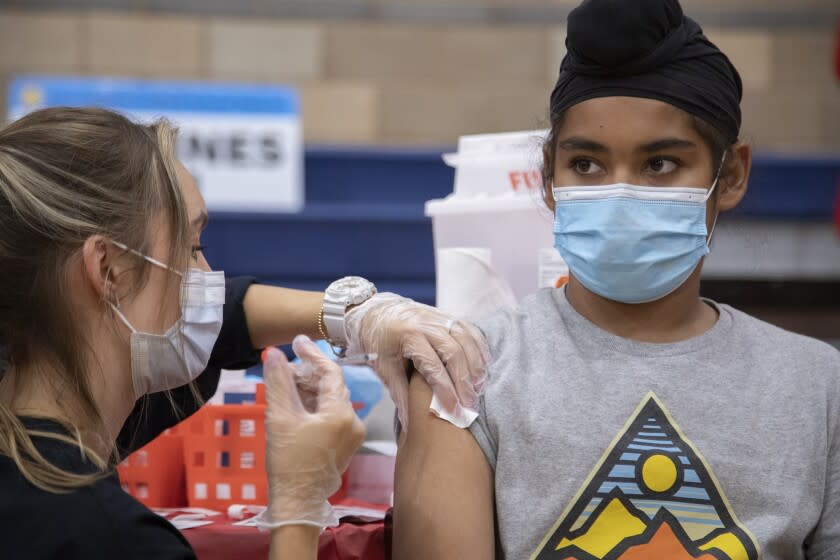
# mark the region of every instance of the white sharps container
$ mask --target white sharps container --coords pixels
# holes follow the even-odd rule
[[[444,310],[460,317],[477,317],[516,303],[539,288],[563,284],[569,271],[553,247],[552,215],[542,199],[542,145],[547,131],[527,131],[499,134],[461,136],[456,154],[444,154],[445,163],[456,168],[454,192],[444,199],[427,201],[425,213],[432,218],[437,271],[437,304]]]

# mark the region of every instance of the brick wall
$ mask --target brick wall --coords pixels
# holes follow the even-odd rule
[[[564,48],[564,28],[553,23],[437,23],[422,15],[430,6],[420,0],[376,1],[380,14],[415,14],[418,21],[399,19],[292,19],[176,14],[166,12],[89,10],[59,11],[0,8],[0,78],[5,96],[5,82],[12,74],[28,72],[289,83],[302,89],[306,139],[312,142],[450,144],[461,134],[530,128],[544,125],[547,101]],[[832,74],[833,26],[804,23],[793,25],[707,26],[707,34],[729,54],[745,79],[744,136],[760,149],[804,151],[840,151],[840,88]],[[475,9],[545,8],[549,2],[536,0],[456,0],[462,14]],[[766,18],[790,9],[792,0],[737,0],[741,6],[761,5]],[[716,0],[685,0],[687,11],[695,4],[710,13],[727,2]],[[798,5],[820,10],[826,0],[798,0]],[[101,0],[98,5],[119,4]]]

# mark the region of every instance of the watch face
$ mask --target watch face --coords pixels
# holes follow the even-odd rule
[[[359,277],[346,277],[336,281],[331,285],[328,291],[331,296],[345,300],[348,305],[357,304],[367,300],[376,292],[374,285],[366,279]]]
[[[364,287],[369,284],[369,282],[359,277],[345,277],[336,282],[336,288],[345,291],[352,292]]]

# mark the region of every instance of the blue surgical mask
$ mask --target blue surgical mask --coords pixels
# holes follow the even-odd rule
[[[709,250],[710,235],[706,226],[706,204],[718,182],[717,176],[711,189],[675,187],[649,187],[626,184],[553,188],[556,204],[554,228],[555,246],[578,281],[589,290],[607,299],[630,304],[644,303],[658,300],[673,292],[686,281]]]

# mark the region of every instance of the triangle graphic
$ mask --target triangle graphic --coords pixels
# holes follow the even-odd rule
[[[684,435],[667,410],[654,393],[649,392],[583,484],[577,495],[531,556],[531,560],[631,560],[649,558],[668,560],[759,560],[759,548],[755,539],[736,517],[713,472],[697,449]]]

